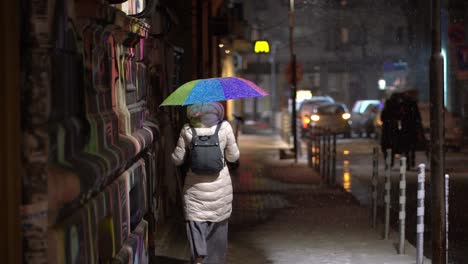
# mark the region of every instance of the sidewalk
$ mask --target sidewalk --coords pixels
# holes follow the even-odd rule
[[[385,264],[405,264],[416,263],[415,250],[410,244],[406,243],[406,254],[398,255],[396,251],[397,233],[390,234],[390,240],[382,240],[380,231],[371,228],[368,208],[361,206],[353,196],[341,188],[332,188],[322,184],[320,175],[308,167],[305,159],[300,159],[296,165],[293,160],[279,160],[279,148],[288,148],[277,135],[263,133],[255,135],[240,135],[238,140],[241,152],[241,165],[238,171],[232,175],[234,187],[233,213],[230,223],[230,237],[227,263],[234,264],[241,263],[258,264],[271,263],[344,264]],[[431,263],[425,259],[425,263]]]

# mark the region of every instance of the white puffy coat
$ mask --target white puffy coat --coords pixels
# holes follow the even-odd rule
[[[184,205],[185,219],[191,221],[201,221],[219,222],[231,217],[233,193],[231,180],[228,168],[225,166],[219,173],[207,175],[194,174],[190,171],[188,172],[185,180],[183,193],[184,197]],[[222,110],[218,109],[220,104],[208,107],[204,104],[201,111],[195,111],[196,105],[188,108],[188,115],[190,122],[195,128],[197,135],[210,135],[214,134],[217,123],[222,120],[224,113],[221,105]],[[218,133],[220,146],[226,160],[233,162],[239,159],[239,150],[237,146],[231,125],[226,120],[222,124]],[[177,165],[181,165],[184,161],[187,149],[192,139],[192,133],[189,124],[185,124],[182,129],[180,135],[177,145],[172,155],[173,162]]]

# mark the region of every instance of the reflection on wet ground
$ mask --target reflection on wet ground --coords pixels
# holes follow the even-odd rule
[[[350,193],[361,186],[354,179],[351,166],[353,161],[348,160],[349,171],[342,178],[344,159],[336,160],[339,168],[336,175],[338,179],[347,182],[348,191],[344,191],[340,188],[333,188],[325,185],[321,176],[308,165],[304,155],[298,164],[291,160],[279,160],[278,145],[272,144],[270,137],[246,137],[241,143],[241,164],[238,171],[232,173],[234,195],[233,210],[230,221],[228,263],[234,264],[241,263],[261,264],[270,263],[324,263],[333,264],[352,263],[361,264],[390,263],[410,263],[412,259],[394,255],[391,244],[380,240],[374,230],[369,230],[367,209],[359,205],[356,200]],[[350,149],[348,155],[354,152]]]
[[[241,226],[258,224],[268,219],[278,209],[283,209],[291,206],[287,198],[288,193],[292,191],[306,190],[311,188],[311,184],[320,184],[314,177],[301,176],[301,169],[303,174],[310,173],[310,169],[304,165],[300,168],[293,164],[279,167],[273,165],[267,168],[257,167],[256,163],[246,157],[241,168],[232,174],[233,187],[234,191],[233,204],[233,211],[230,222],[233,226],[237,225]],[[293,175],[286,172],[293,167],[300,172]]]
[[[258,194],[236,193],[233,203],[233,213],[229,223],[232,225],[237,225],[242,226],[255,224],[260,223],[267,220],[274,213],[273,209],[280,209],[285,208],[290,206],[290,203],[285,199],[283,195],[270,193],[271,194]]]
[[[449,263],[468,263],[468,254],[465,252],[468,247],[468,215],[465,210],[468,206],[468,199],[466,199],[466,192],[468,189],[468,170],[467,153],[458,153],[450,152],[446,154],[446,171],[451,175],[450,186],[450,193],[449,202],[450,206],[449,217]],[[338,182],[342,185],[343,189],[349,188],[350,192],[358,199],[361,204],[368,205],[370,201],[370,186],[372,171],[372,148],[377,145],[373,142],[365,142],[361,140],[347,141],[341,140],[337,146],[338,152],[337,162],[340,166],[338,175],[342,175],[342,177],[338,177]],[[416,176],[417,172],[414,170],[407,171],[407,213],[406,237],[411,244],[415,245],[416,213]],[[392,207],[391,220],[392,228],[398,230],[398,213],[399,191],[398,187],[399,175],[398,157],[397,156],[395,164],[391,171],[392,175],[392,184],[391,193]],[[431,220],[431,205],[430,180],[426,181],[425,249],[424,252],[426,256],[431,257],[431,234],[430,230]],[[380,187],[382,190],[384,174],[382,154],[379,155],[379,175]],[[416,152],[416,164],[424,163],[429,167],[427,158],[423,152]],[[383,202],[383,194],[379,191],[379,205],[381,206]],[[383,208],[380,206],[378,217],[384,217]],[[426,172],[426,179],[430,179],[430,172],[430,168]],[[344,155],[344,150],[349,150],[351,155]]]
[[[276,156],[272,155],[270,142],[256,142],[256,148],[270,149],[262,153],[254,153],[245,150],[250,146],[243,145],[241,161],[241,165],[237,171],[231,172],[234,193],[233,198],[233,209],[230,221],[229,247],[227,263],[242,263],[263,264],[274,263],[270,259],[271,253],[263,252],[264,248],[252,242],[250,230],[268,223],[288,210],[296,206],[297,197],[292,197],[290,193],[307,193],[320,183],[320,177],[310,177],[311,169],[305,164],[299,165],[289,160],[282,161]],[[236,256],[243,256],[243,259],[236,259]],[[296,173],[289,173],[293,168]]]
[[[342,185],[344,189],[348,192],[351,192],[351,176],[349,168],[349,160],[344,160],[343,163],[343,174]]]

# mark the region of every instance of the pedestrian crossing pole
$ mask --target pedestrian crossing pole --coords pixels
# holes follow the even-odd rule
[[[416,257],[416,264],[423,264],[423,260],[424,254],[423,256],[424,244],[424,225],[425,203],[424,205],[425,199],[425,164],[420,164],[419,167],[418,177],[417,190],[417,225],[416,232],[417,236],[416,243],[416,248],[417,252]]]
[[[400,254],[404,254],[405,241],[406,207],[406,173],[407,163],[406,165],[407,158],[405,157],[401,157],[400,162],[400,194],[399,203],[400,207],[399,216],[399,235],[400,233],[399,240],[399,246],[398,253]]]
[[[391,149],[386,149],[385,172],[385,187],[384,185],[385,192],[384,196],[385,210],[385,216],[384,235],[384,239],[388,240],[389,236],[389,232],[390,212],[390,206],[391,198],[390,200],[391,190],[391,159],[392,153]]]

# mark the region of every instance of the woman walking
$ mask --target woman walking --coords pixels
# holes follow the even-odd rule
[[[233,194],[232,185],[228,168],[225,164],[220,172],[201,174],[189,170],[185,179],[183,191],[184,209],[187,233],[191,251],[192,263],[221,264],[225,262],[227,247],[228,221],[231,214]],[[236,162],[239,158],[239,151],[231,125],[227,122],[223,122],[224,114],[224,108],[219,102],[189,105],[187,109],[187,116],[190,122],[183,126],[177,145],[172,155],[173,162],[178,166],[183,164],[189,154],[189,147],[195,132],[196,136],[209,136],[215,134],[218,128],[219,147],[224,158],[228,162]]]

